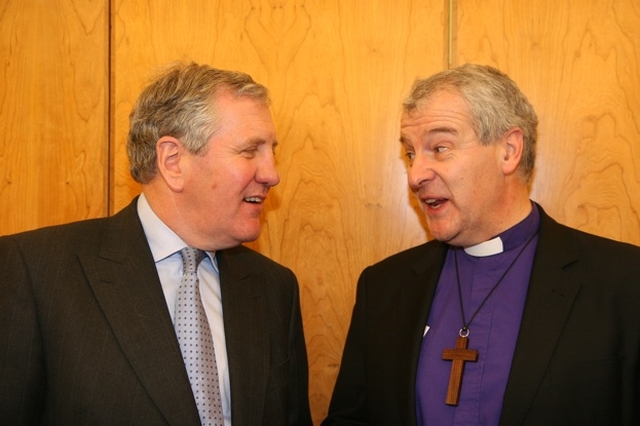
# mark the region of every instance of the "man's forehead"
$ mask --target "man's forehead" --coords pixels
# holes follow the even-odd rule
[[[416,103],[415,107],[409,110],[402,111],[401,121],[411,121],[431,116],[436,117],[445,117],[449,116],[454,117],[458,117],[463,116],[467,118],[471,116],[471,111],[465,99],[457,92],[447,90],[443,90],[432,94]]]

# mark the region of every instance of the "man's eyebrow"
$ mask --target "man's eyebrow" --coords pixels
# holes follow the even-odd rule
[[[438,127],[430,129],[425,133],[426,137],[436,134],[443,134],[458,135],[459,133],[455,128],[443,126],[444,127]],[[404,145],[410,144],[410,141],[401,135],[399,139],[399,142]]]
[[[253,145],[255,146],[268,144],[270,141],[261,137],[255,137],[253,138],[247,139],[245,142],[246,145]],[[278,141],[274,139],[272,145],[274,149],[278,144]]]
[[[427,132],[428,135],[442,133],[454,135],[458,135],[459,133],[455,128],[443,126],[444,127],[438,127],[431,129]]]

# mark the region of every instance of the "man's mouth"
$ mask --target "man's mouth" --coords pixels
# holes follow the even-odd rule
[[[444,198],[427,198],[422,201],[430,208],[436,209],[438,208],[448,200]]]
[[[255,196],[253,197],[248,197],[244,198],[244,201],[250,203],[257,204],[261,204],[263,201],[263,199],[259,197]]]

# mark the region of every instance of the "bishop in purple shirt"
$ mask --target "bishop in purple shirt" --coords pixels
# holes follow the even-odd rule
[[[491,240],[468,248],[450,247],[437,287],[422,342],[417,372],[416,402],[419,425],[445,425],[449,424],[488,425],[498,424],[505,389],[517,338],[532,264],[539,222],[538,208],[533,208],[531,213],[525,220]],[[479,352],[477,362],[465,363],[460,399],[457,405],[444,404],[449,381],[451,361],[441,359],[443,348],[453,347],[463,323],[469,328],[469,347]]]
[[[425,244],[400,252],[364,269],[358,281],[356,301],[327,418],[321,425],[439,426],[584,425],[640,425],[640,248],[581,232],[557,223],[529,198],[529,185],[533,175],[538,120],[533,107],[510,77],[490,66],[467,64],[416,81],[402,109],[400,141],[407,158],[409,187],[420,203],[432,239]]]

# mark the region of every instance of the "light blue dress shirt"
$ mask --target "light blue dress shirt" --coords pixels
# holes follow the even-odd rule
[[[139,216],[154,259],[169,312],[173,322],[177,295],[183,271],[182,257],[179,251],[188,245],[165,224],[158,217],[152,210],[143,194],[141,194],[137,204]],[[223,411],[225,419],[225,426],[231,426],[231,411],[229,373],[224,328],[219,275],[215,254],[208,252],[198,268],[201,296],[212,334],[215,348],[218,373],[220,380],[220,389]]]

